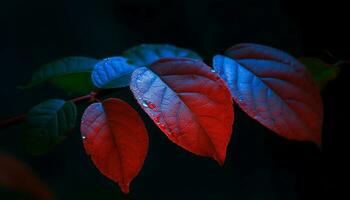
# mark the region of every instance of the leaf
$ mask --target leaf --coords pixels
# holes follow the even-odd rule
[[[299,58],[299,61],[305,65],[308,70],[309,70],[320,89],[323,89],[330,81],[335,79],[339,73],[339,68],[326,63],[321,60],[317,58],[307,57],[303,57]]]
[[[143,66],[148,66],[161,58],[170,57],[174,57],[191,58],[199,60],[203,59],[196,53],[190,50],[189,50],[171,45],[165,44],[142,44],[131,48],[127,50],[123,53],[123,57],[127,58],[131,63],[135,65],[140,67]]]
[[[128,86],[130,81],[131,75],[131,74],[136,67],[136,66],[129,64],[128,64],[126,59],[122,57],[110,57],[112,58],[107,58],[101,61],[96,64],[92,73],[92,80],[94,85],[99,88],[118,88]]]
[[[33,174],[32,170],[25,165],[14,157],[0,152],[0,185],[9,189],[13,189],[30,194],[38,199],[45,200],[49,200],[54,199],[52,194],[48,187],[37,177]]]
[[[91,73],[95,64],[99,61],[98,60],[86,57],[67,57],[60,59],[44,65],[34,72],[30,82],[27,86],[19,87],[24,89],[31,88],[40,84],[48,81],[57,87],[67,92],[70,92],[78,94],[82,94],[90,92],[94,87],[91,81]]]
[[[84,112],[81,122],[81,132],[86,153],[90,155],[93,162],[100,171],[103,174],[114,181],[118,183],[122,191],[125,193],[129,193],[129,184],[138,173],[142,167],[148,150],[148,138],[147,131],[142,120],[136,111],[128,104],[120,99],[111,98],[99,103],[91,104]]]
[[[39,104],[32,108],[29,112],[24,123],[23,128],[23,132],[21,136],[22,143],[25,149],[30,153],[34,155],[40,155],[45,153],[52,149],[56,145],[60,143],[74,127],[76,120],[77,112],[75,104],[72,102],[66,102],[63,100],[56,99],[52,99]]]
[[[131,89],[135,97],[144,110],[165,134],[172,141],[183,148],[197,155],[212,157],[221,164],[225,162],[226,149],[232,133],[233,115],[232,97],[224,81],[215,73],[213,73],[207,65],[200,61],[186,58],[171,58],[167,59],[161,59],[150,66],[150,69],[145,67],[138,68],[133,72],[130,84]]]
[[[323,109],[322,102],[319,91],[305,67],[294,58],[286,53],[270,47],[254,44],[239,44],[229,49],[224,53],[229,57],[218,55],[214,57],[214,68],[218,73],[227,83],[230,88],[233,97],[235,101],[248,115],[255,119],[263,125],[280,135],[289,139],[304,141],[312,141],[320,145],[321,143],[321,133],[323,117]]]

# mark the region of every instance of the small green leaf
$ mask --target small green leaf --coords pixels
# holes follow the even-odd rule
[[[56,99],[52,99],[41,103],[30,110],[23,125],[23,132],[21,136],[22,145],[28,152],[34,155],[40,155],[45,153],[50,150],[64,139],[69,131],[73,129],[75,125],[77,113],[76,107],[74,103],[70,101],[66,102],[63,100]]]
[[[144,66],[148,66],[154,62],[161,58],[168,57],[179,57],[190,58],[199,60],[203,59],[196,53],[190,50],[189,50],[171,45],[165,44],[142,44],[137,46],[136,46],[129,49],[125,51],[122,55],[129,60],[129,62],[135,65],[140,67]]]
[[[34,72],[30,82],[27,86],[19,87],[24,89],[33,87],[40,84],[45,82],[49,82],[59,88],[71,93],[82,94],[90,92],[94,87],[91,81],[91,72],[94,66],[98,61],[98,60],[86,57],[66,57],[61,59],[54,61],[44,65]]]
[[[317,58],[307,57],[302,57],[298,59],[300,60],[299,61],[303,63],[312,75],[319,88],[322,89],[332,80],[336,78],[339,72],[339,68],[335,66],[328,64]]]
[[[104,59],[96,64],[92,73],[91,78],[94,85],[99,88],[116,88],[125,87],[129,85],[131,74],[137,67],[128,63],[126,59],[122,57],[112,57]]]

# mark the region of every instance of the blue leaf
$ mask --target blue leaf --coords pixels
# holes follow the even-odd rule
[[[125,51],[122,55],[126,58],[133,64],[140,67],[143,66],[148,66],[161,58],[179,57],[186,58],[190,58],[199,60],[203,59],[196,53],[190,50],[166,44],[142,44],[137,46],[136,46],[129,49]]]
[[[92,81],[95,86],[99,88],[118,88],[128,86],[130,81],[131,75],[131,74],[136,68],[136,66],[129,64],[125,58],[121,57],[112,57],[104,59],[96,64],[93,71],[91,75]]]

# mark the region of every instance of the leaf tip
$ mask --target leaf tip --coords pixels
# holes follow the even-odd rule
[[[121,190],[124,194],[129,194],[130,193],[129,184],[130,183],[119,183],[119,186]]]
[[[216,162],[217,160],[217,163],[221,166],[223,166],[225,162],[225,154],[224,156],[220,156],[214,155],[213,157]]]

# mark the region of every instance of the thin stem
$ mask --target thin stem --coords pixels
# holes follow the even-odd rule
[[[121,89],[122,88],[113,88],[111,89],[101,89],[94,91],[89,94],[82,96],[77,97],[70,100],[71,101],[76,104],[79,104],[85,102],[92,102],[98,100],[98,97],[101,97],[112,93],[117,91]],[[0,129],[6,128],[22,121],[26,118],[27,114],[25,113],[24,113],[17,116],[12,117],[0,121]]]
[[[17,116],[12,117],[4,120],[0,121],[0,129],[6,128],[19,122],[25,119],[26,115],[26,113],[22,113],[24,114],[21,114]]]
[[[27,115],[26,113],[23,113],[17,116],[11,117],[7,119],[3,120],[0,121],[0,129],[6,128],[10,126],[20,122],[24,120],[25,119]],[[96,97],[97,93],[95,92],[90,93],[90,94],[74,98],[70,100],[76,104],[78,104],[87,101],[94,101]]]

